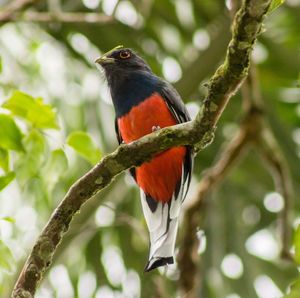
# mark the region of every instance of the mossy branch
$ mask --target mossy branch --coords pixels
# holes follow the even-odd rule
[[[229,99],[238,88],[247,75],[252,47],[261,28],[262,22],[270,4],[271,0],[246,0],[236,15],[232,26],[233,30],[233,35],[227,50],[225,61],[212,77],[208,85],[208,94],[195,120],[190,122],[163,129],[146,136],[130,144],[119,146],[116,151],[106,156],[93,168],[81,178],[75,182],[53,214],[38,238],[22,270],[13,290],[12,297],[26,298],[33,297],[37,288],[52,260],[53,255],[59,243],[69,227],[71,221],[76,213],[86,201],[109,184],[115,176],[127,169],[141,164],[156,154],[173,146],[186,145],[197,145],[201,148],[206,145],[211,134]]]

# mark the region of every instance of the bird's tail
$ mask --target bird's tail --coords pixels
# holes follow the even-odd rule
[[[145,269],[146,272],[150,271],[158,267],[174,263],[174,251],[176,238],[178,227],[178,220],[181,203],[180,198],[170,200],[169,202],[165,203],[153,199],[141,190],[141,199],[143,210],[150,236],[150,248],[149,259]]]
[[[169,219],[168,227],[165,233],[157,238],[157,232],[150,232],[150,250],[149,259],[147,264],[145,268],[145,272],[148,272],[158,267],[174,263],[174,251],[176,238],[178,227],[178,218]]]

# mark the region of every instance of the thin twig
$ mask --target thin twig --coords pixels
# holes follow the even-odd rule
[[[74,13],[70,12],[58,12],[54,13],[50,12],[45,12],[27,11],[23,13],[13,13],[6,17],[2,19],[0,18],[0,22],[6,21],[17,22],[28,22],[51,23],[90,23],[88,24],[99,23],[104,24],[113,22],[114,17],[99,13],[82,13],[78,12]]]
[[[263,122],[256,141],[256,148],[266,162],[274,181],[276,191],[282,195],[284,201],[284,205],[279,217],[281,244],[282,244],[281,251],[281,256],[285,259],[291,259],[290,248],[291,229],[290,227],[289,216],[292,194],[293,192],[288,165],[283,153],[273,133],[271,128],[268,124],[266,118]],[[249,85],[248,87],[252,101],[257,107],[263,108],[263,102],[259,84],[258,75],[255,66],[252,65],[248,81]]]
[[[199,142],[205,144],[215,126],[230,98],[236,91],[247,75],[252,48],[261,27],[263,19],[272,0],[246,0],[241,9],[236,15],[233,25],[233,36],[228,48],[225,61],[219,68],[211,79],[208,86],[208,95],[195,120],[187,123],[165,128],[144,137],[133,143],[119,146],[117,150],[103,158],[98,164],[72,186],[61,203],[56,209],[38,238],[26,262],[13,291],[12,297],[25,298],[33,297],[37,287],[51,263],[53,255],[59,243],[69,227],[71,221],[76,213],[86,201],[109,184],[116,175],[133,166],[138,166],[158,153],[172,147],[180,145],[194,145]]]
[[[11,17],[15,12],[20,10],[26,6],[33,3],[39,1],[37,0],[17,0],[13,1],[3,8],[0,12],[0,22],[2,22],[9,21]]]
[[[261,155],[266,162],[274,181],[276,191],[282,195],[284,201],[284,205],[279,217],[280,229],[281,243],[282,245],[281,250],[281,254],[282,258],[289,260],[293,259],[290,252],[291,227],[290,224],[289,215],[291,207],[291,198],[293,193],[289,170],[285,158],[282,153],[281,149],[276,140],[270,128],[266,127],[261,134],[261,136],[257,147]]]

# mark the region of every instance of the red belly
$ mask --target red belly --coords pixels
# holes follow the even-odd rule
[[[175,147],[164,152],[154,157],[150,162],[146,162],[136,169],[136,178],[138,185],[142,188],[145,193],[149,195],[154,199],[164,202],[166,202],[170,200],[175,190],[177,184],[180,180],[182,172],[182,167],[186,151],[186,147]],[[118,119],[118,126],[122,137],[125,143],[128,143],[140,138],[145,135],[151,133],[154,126],[158,126],[161,128],[177,124],[175,119],[160,95],[155,93],[137,106],[133,107],[128,114]]]

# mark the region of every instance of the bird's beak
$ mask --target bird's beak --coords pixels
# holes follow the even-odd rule
[[[102,56],[96,59],[95,62],[95,63],[99,64],[103,66],[104,65],[111,64],[115,62],[115,59],[114,58],[110,58],[105,55],[103,56]]]
[[[118,46],[117,46],[103,55],[103,56],[100,57],[95,60],[95,63],[99,64],[103,66],[104,65],[111,64],[115,62],[115,59],[113,58],[108,57],[109,54],[118,49],[124,48],[122,47],[124,46],[120,45]]]

